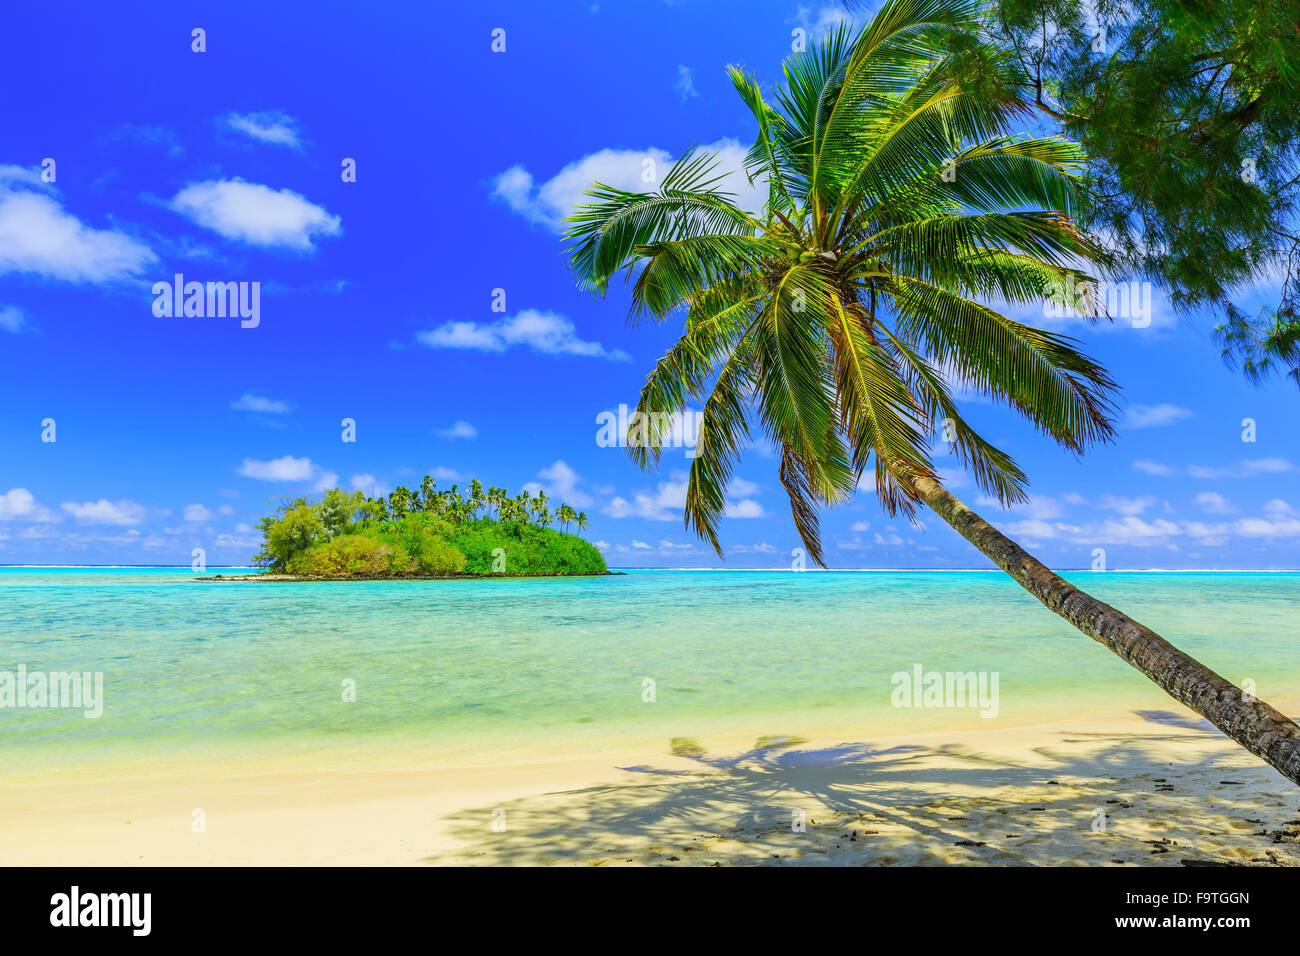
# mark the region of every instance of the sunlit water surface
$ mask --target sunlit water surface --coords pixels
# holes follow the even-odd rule
[[[94,761],[225,759],[236,755],[413,748],[433,759],[469,759],[495,754],[566,753],[727,732],[798,736],[833,727],[859,728],[859,738],[961,727],[1004,727],[1176,706],[1137,672],[1054,616],[1000,573],[643,571],[600,578],[291,584],[198,582],[188,569],[0,568],[0,670],[103,672],[103,715],[92,720],[71,709],[0,707],[0,740],[6,773],[43,770]],[[1072,580],[1130,614],[1234,681],[1253,680],[1257,695],[1295,713],[1300,693],[1300,573],[1079,573]],[[922,670],[998,674],[997,717],[982,717],[976,708],[895,708],[893,674]]]

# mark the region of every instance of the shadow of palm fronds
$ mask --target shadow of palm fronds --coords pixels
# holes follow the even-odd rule
[[[1285,816],[1297,817],[1295,788],[1268,767],[1244,767],[1240,756],[1230,752],[1200,753],[1208,737],[1203,726],[1175,723],[1176,730],[1146,734],[1063,734],[1060,746],[1036,748],[1032,766],[960,745],[880,747],[861,742],[816,749],[799,749],[796,738],[762,738],[753,749],[734,755],[710,755],[699,745],[675,742],[663,766],[622,766],[620,782],[528,797],[497,807],[470,808],[447,819],[458,850],[425,858],[422,862],[486,865],[643,864],[743,865],[781,863],[882,864],[1052,864],[1067,860],[1136,864],[1195,862],[1300,863],[1294,837],[1272,841]],[[1170,724],[1165,714],[1142,714],[1154,723]],[[1182,750],[1186,758],[1171,766],[1167,755]]]

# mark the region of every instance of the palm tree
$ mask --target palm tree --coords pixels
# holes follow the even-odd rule
[[[539,490],[531,502],[530,509],[536,520],[539,525],[544,526],[549,523],[549,519],[550,515],[548,505],[548,499],[544,490]],[[546,519],[545,523],[542,518]]]
[[[584,512],[580,512],[576,515],[575,522],[580,532],[586,528],[588,524],[588,515]]]
[[[401,518],[411,511],[413,496],[410,490],[404,486],[398,486],[389,496],[388,502],[390,510],[395,518]]]
[[[472,479],[470,487],[470,496],[468,502],[468,512],[470,520],[474,520],[477,516],[477,513],[482,510],[486,502],[483,486],[478,479]]]
[[[552,520],[552,516],[548,504],[548,498],[545,491],[539,490],[532,503],[532,511],[534,515],[536,523],[541,527],[549,527]]]
[[[556,512],[556,519],[560,522],[566,533],[568,525],[576,518],[576,513],[571,507],[566,504],[561,504]]]
[[[940,425],[979,486],[1006,504],[1026,499],[1027,479],[1009,455],[992,445],[963,419],[949,389],[954,378],[1008,405],[1063,447],[1077,453],[1113,436],[1113,383],[1103,368],[1076,349],[1074,340],[1009,318],[982,300],[1040,304],[1046,287],[1060,288],[1079,261],[1098,261],[1103,253],[1075,224],[1084,156],[1076,145],[1057,138],[1014,137],[1011,122],[1026,111],[1004,55],[962,43],[946,54],[954,32],[979,28],[978,0],[889,0],[857,34],[843,27],[790,59],[770,104],[754,78],[735,67],[728,72],[759,128],[746,162],[751,181],[766,180],[769,195],[760,215],[744,211],[720,187],[715,160],[691,150],[670,169],[657,192],[633,193],[596,183],[570,221],[571,266],[581,285],[603,295],[615,272],[635,275],[630,318],[663,320],[685,308],[685,332],[648,375],[638,406],[646,440],[628,451],[643,468],[657,464],[666,422],[692,400],[703,402],[698,442],[688,481],[685,524],[722,554],[718,536],[728,482],[755,420],[780,454],[779,474],[808,555],[823,564],[817,511],[850,498],[869,467],[885,511],[911,516],[922,503],[934,511],[1034,596],[1294,781],[1300,784],[1300,727],[1264,702],[1255,700],[1139,623],[1064,581],[953,497],[936,478],[928,444]]]
[[[387,498],[381,497],[372,500],[374,519],[381,524],[392,520],[392,516],[389,510]]]

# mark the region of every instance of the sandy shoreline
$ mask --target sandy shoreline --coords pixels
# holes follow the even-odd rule
[[[1012,864],[1166,865],[1215,864],[1294,865],[1300,863],[1300,790],[1199,721],[1169,713],[1105,720],[891,737],[865,742],[859,732],[802,741],[719,739],[669,744],[579,758],[534,757],[496,766],[440,767],[403,755],[360,765],[320,757],[287,761],[253,760],[206,768],[176,766],[109,773],[87,769],[7,778],[0,785],[0,863],[48,865],[461,865]]]

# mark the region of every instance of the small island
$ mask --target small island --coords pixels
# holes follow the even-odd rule
[[[360,491],[327,490],[316,500],[306,497],[288,498],[258,524],[264,542],[254,561],[265,574],[208,577],[203,580],[254,580],[279,581],[430,579],[501,577],[609,575],[601,551],[568,528],[585,529],[588,516],[563,503],[552,511],[544,490],[531,495],[527,489],[512,497],[505,488],[485,487],[475,479],[465,495],[455,486],[441,491],[427,474],[416,492],[401,485],[386,497],[371,498]]]

